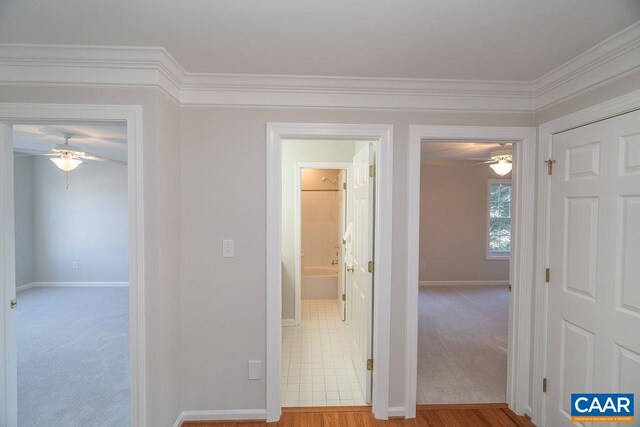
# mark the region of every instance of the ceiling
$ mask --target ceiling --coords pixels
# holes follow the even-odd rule
[[[493,151],[511,148],[512,144],[508,143],[502,143],[480,142],[456,142],[448,141],[444,142],[434,141],[423,142],[421,146],[421,157],[425,160],[439,160],[443,159],[450,160],[476,160],[481,161],[486,160],[490,160],[491,152]]]
[[[127,161],[126,125],[117,123],[84,123],[80,125],[64,124],[14,124],[13,143],[15,151],[20,151],[20,149],[35,150],[49,152],[54,144],[64,144],[64,132],[73,134],[69,141],[71,145],[76,146],[90,153],[100,156],[123,161]]]
[[[216,73],[342,76],[530,81],[538,78],[612,35],[640,19],[640,0],[396,0],[392,1],[294,0],[261,1],[257,0],[56,0],[0,0],[0,43],[147,46],[165,47],[188,72]]]

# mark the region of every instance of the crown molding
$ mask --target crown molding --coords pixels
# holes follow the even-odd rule
[[[370,78],[280,75],[261,75],[189,73],[162,47],[134,47],[0,44],[0,85],[47,85],[137,87],[149,87],[160,88],[183,106],[251,106],[274,107],[375,109],[396,110],[513,113],[532,113],[615,80],[640,69],[640,21],[534,81],[494,81],[472,80]]]
[[[640,20],[546,74],[532,82],[536,111],[581,94],[614,81],[636,71],[640,71]]]

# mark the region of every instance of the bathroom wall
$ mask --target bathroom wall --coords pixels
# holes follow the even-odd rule
[[[338,190],[338,178],[339,170],[315,169],[302,169],[301,213],[302,267],[319,267],[331,265],[332,261],[337,260],[337,254],[339,242],[339,222],[340,194]],[[328,182],[322,182],[322,177],[325,177],[336,183]]]

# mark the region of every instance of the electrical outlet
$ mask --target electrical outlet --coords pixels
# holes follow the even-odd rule
[[[228,258],[235,257],[235,241],[233,240],[223,240],[223,257]]]
[[[74,270],[78,270],[79,268],[79,261],[73,261],[72,266],[72,267]]]
[[[262,375],[261,361],[257,360],[259,361],[249,361],[248,364],[248,379],[251,380],[260,380]]]

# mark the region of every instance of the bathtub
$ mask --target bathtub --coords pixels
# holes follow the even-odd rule
[[[336,299],[338,296],[338,269],[336,265],[322,267],[305,267],[302,269],[301,286],[301,297],[304,299]]]

